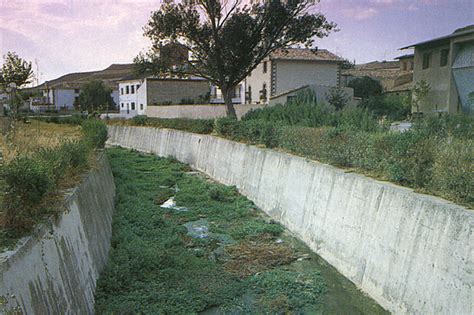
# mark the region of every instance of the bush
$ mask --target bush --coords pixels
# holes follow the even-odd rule
[[[144,115],[133,116],[133,124],[138,126],[142,126],[146,125],[148,116]]]
[[[438,192],[443,196],[472,204],[474,203],[474,140],[464,141],[455,139],[444,142],[439,146],[434,158],[432,184],[432,190]]]
[[[82,130],[86,140],[94,147],[99,148],[103,148],[107,139],[107,127],[104,122],[96,119],[87,119],[82,124]]]
[[[240,122],[232,118],[220,118],[215,121],[215,126],[214,128],[217,134],[233,140],[250,142],[251,143],[260,143],[270,148],[278,146],[278,138],[279,140],[277,124],[263,120],[256,120],[242,121]]]
[[[232,139],[236,139],[239,132],[240,127],[239,123],[236,119],[232,118],[228,118],[227,117],[223,118],[220,118],[215,120],[214,127],[214,131],[218,134],[225,137],[229,137]]]
[[[370,96],[369,98],[363,99],[359,105],[359,107],[364,108],[371,112],[373,114],[378,117],[385,116],[391,120],[397,121],[406,119],[410,115],[411,111],[411,104],[405,98],[398,96]]]
[[[449,137],[453,137],[459,139],[474,139],[474,115],[445,115],[441,117],[423,117],[425,118],[414,120],[413,129],[427,136],[434,137],[438,139]]]
[[[38,214],[33,211],[34,208],[54,186],[54,180],[52,174],[51,167],[43,161],[35,159],[30,157],[22,156],[5,165],[2,171],[7,186],[6,193],[4,200],[4,211],[6,224],[12,231],[12,235],[19,235],[24,232],[28,231],[33,227]]]
[[[348,87],[354,88],[354,96],[362,98],[366,98],[377,95],[381,95],[383,90],[382,86],[380,82],[367,76],[357,78],[349,82]]]
[[[71,116],[62,117],[58,116],[40,117],[34,117],[34,119],[42,121],[49,123],[70,124],[71,125],[81,125],[85,119],[82,115],[76,114],[75,114]]]
[[[8,185],[8,194],[11,195],[13,194],[18,196],[26,205],[33,205],[39,202],[44,195],[54,186],[54,180],[51,168],[45,161],[25,156],[20,156],[19,158],[15,159],[4,167],[3,171],[3,175],[7,185]]]
[[[193,119],[179,118],[173,119],[151,118],[148,117],[145,122],[146,125],[149,126],[161,128],[166,128],[182,130],[195,133],[204,134],[209,134],[213,132],[214,121],[209,119]],[[131,122],[135,125],[135,120]]]
[[[87,167],[89,159],[89,155],[91,151],[91,148],[85,140],[75,140],[77,141],[72,141],[64,143],[60,148],[59,151],[63,157],[69,167],[75,170],[81,170]]]

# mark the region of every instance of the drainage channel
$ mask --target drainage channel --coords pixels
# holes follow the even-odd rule
[[[141,313],[258,314],[383,314],[387,313],[373,300],[361,292],[348,280],[280,225],[269,218],[233,187],[225,187],[173,159],[166,159],[118,148],[107,150],[114,174],[118,195],[114,225],[112,248],[108,264],[99,279],[96,297],[96,313],[136,312]]]

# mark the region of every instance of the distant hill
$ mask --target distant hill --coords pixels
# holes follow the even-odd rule
[[[113,64],[103,70],[86,72],[70,73],[49,81],[47,81],[33,89],[57,88],[79,89],[85,83],[92,80],[98,80],[103,81],[105,85],[113,89],[117,89],[117,81],[134,74],[134,64]]]

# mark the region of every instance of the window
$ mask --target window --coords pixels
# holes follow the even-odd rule
[[[267,61],[263,62],[263,73],[267,73],[267,62],[265,62]]]
[[[79,94],[80,93],[80,89],[75,89],[74,92],[75,94]]]
[[[407,62],[403,61],[402,64],[402,71],[406,71],[407,69]]]
[[[432,53],[426,53],[424,54],[423,55],[423,61],[422,59],[423,65],[423,69],[427,69],[430,68],[431,64],[431,61]]]
[[[143,110],[143,104],[140,104],[140,110]]]
[[[260,92],[260,100],[266,101],[267,97],[267,94],[266,83],[263,83],[262,88],[262,90]]]
[[[448,64],[449,50],[450,49],[444,49],[442,50],[441,51],[440,62],[440,66],[443,67],[447,65]]]
[[[135,86],[133,85],[130,86],[131,90],[131,94],[134,94],[135,92]]]
[[[124,108],[124,103],[121,103],[121,108]]]
[[[138,90],[139,89],[141,85],[139,84],[136,85],[136,90]]]
[[[135,110],[135,102],[131,102],[131,110]]]
[[[409,65],[410,63],[409,70],[414,70],[414,63],[415,62],[411,61],[410,61]]]
[[[126,94],[129,94],[129,86],[127,85],[125,90]]]
[[[122,87],[120,90],[120,94],[123,95],[124,93],[124,91]]]

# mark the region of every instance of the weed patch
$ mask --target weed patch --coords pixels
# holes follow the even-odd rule
[[[201,177],[186,174],[188,167],[171,159],[166,159],[122,149],[115,148],[107,150],[117,187],[116,211],[114,215],[112,245],[108,264],[100,276],[96,293],[96,313],[126,313],[193,314],[216,307],[235,309],[241,296],[247,294],[259,296],[250,307],[250,313],[258,313],[277,300],[285,299],[284,308],[290,310],[303,309],[306,304],[317,305],[324,294],[324,281],[318,278],[317,288],[315,277],[300,277],[295,273],[280,272],[272,273],[274,269],[292,262],[295,258],[295,251],[290,245],[275,241],[284,230],[280,225],[264,220],[251,202],[239,194],[235,187],[227,187],[207,180]],[[172,208],[160,208],[161,201],[173,194],[177,207],[185,207],[188,211],[177,211]],[[291,284],[291,291],[285,291],[285,286]],[[301,289],[295,297],[290,296]]]

